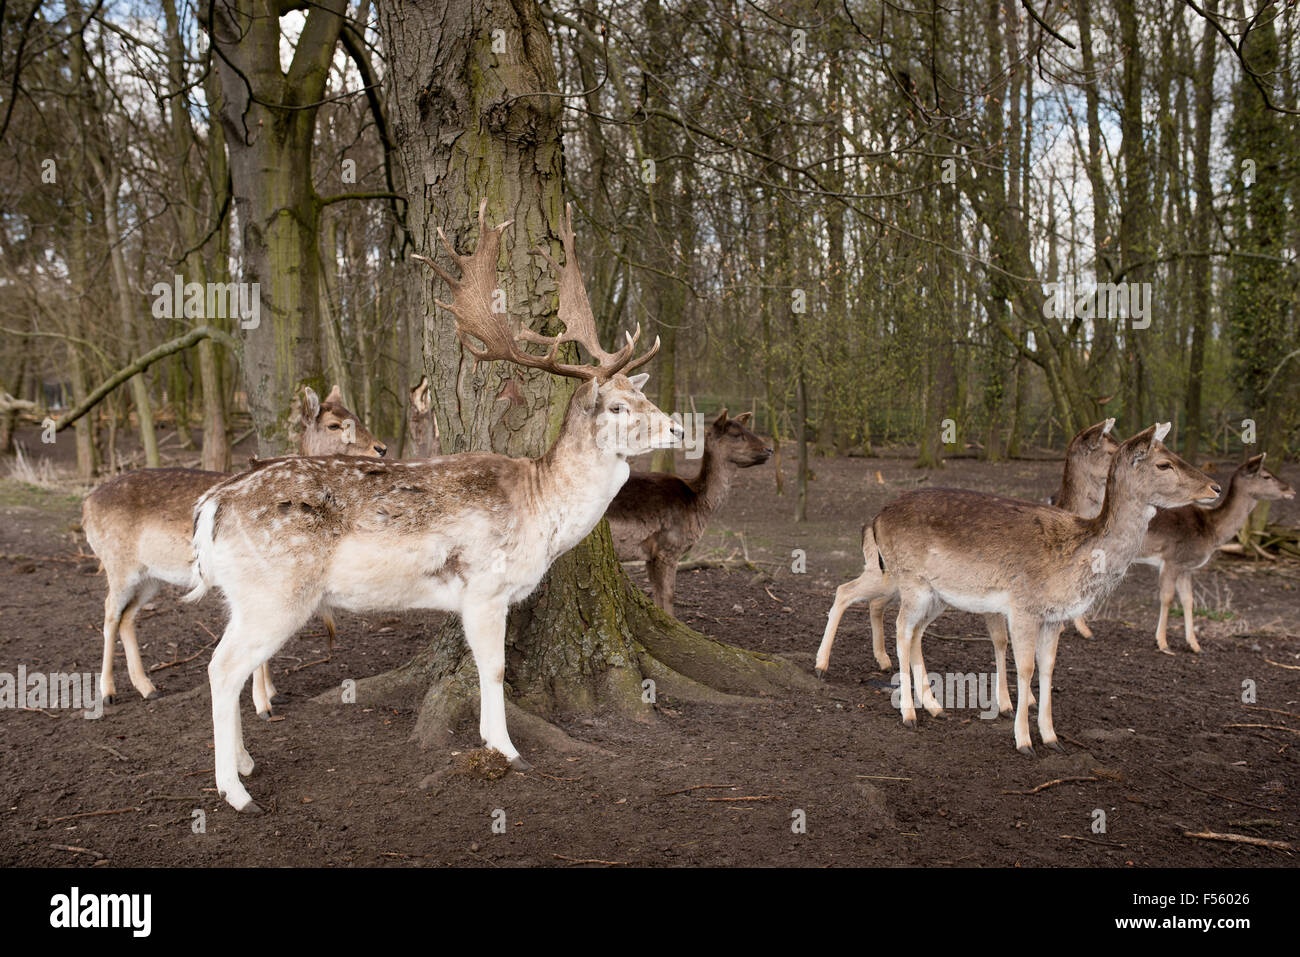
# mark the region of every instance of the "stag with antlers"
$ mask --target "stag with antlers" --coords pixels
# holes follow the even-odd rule
[[[237,698],[247,677],[320,607],[362,610],[433,608],[458,613],[479,674],[481,737],[520,770],[528,767],[507,734],[504,693],[507,609],[533,592],[552,562],[590,533],[629,474],[628,456],[678,444],[683,431],[641,393],[647,375],[627,376],[655,355],[659,343],[634,358],[640,327],[615,354],[601,348],[577,260],[570,210],[559,230],[565,256],[563,268],[544,250],[538,250],[557,273],[562,334],[551,338],[514,325],[492,309],[501,236],[510,222],[488,229],[485,200],[479,207],[479,241],[472,256],[460,256],[440,230],[439,236],[461,274],[458,280],[429,259],[423,259],[452,289],[452,303],[438,303],[455,315],[458,337],[474,360],[498,359],[582,381],[571,398],[558,438],[546,453],[532,460],[472,451],[413,463],[350,459],[288,459],[226,482],[204,495],[195,508],[195,598],[215,585],[225,593],[231,618],[210,665],[217,789],[238,811],[259,810],[239,779],[254,769],[243,743]],[[569,341],[585,347],[595,364],[561,362],[559,349]],[[528,352],[528,345],[545,346],[544,355]]]

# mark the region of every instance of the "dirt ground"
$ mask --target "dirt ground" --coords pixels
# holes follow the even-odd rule
[[[468,723],[446,750],[422,751],[408,741],[415,711],[315,705],[312,696],[405,662],[433,629],[433,614],[341,616],[339,641],[330,657],[321,626],[311,626],[273,660],[278,686],[290,699],[272,722],[258,721],[244,695],[245,739],[259,769],[247,787],[269,814],[240,817],[214,793],[206,664],[224,622],[219,599],[184,607],[169,590],[141,615],[142,654],[164,696],[146,703],[132,692],[118,648],[118,700],[96,721],[69,710],[0,711],[0,866],[234,865],[764,865],[1289,866],[1298,860],[1293,852],[1187,837],[1184,832],[1229,832],[1296,844],[1300,837],[1300,624],[1297,620],[1300,566],[1219,556],[1195,577],[1201,656],[1186,651],[1178,614],[1168,657],[1155,651],[1155,569],[1137,567],[1093,619],[1094,641],[1067,630],[1055,670],[1055,722],[1069,753],[1027,758],[1014,752],[1010,721],[958,706],[908,732],[890,706],[890,677],[874,668],[865,606],[846,614],[824,688],[738,707],[693,705],[662,696],[650,722],[604,713],[567,716],[560,724],[572,737],[601,749],[577,758],[515,735],[536,770],[487,780],[455,768],[426,790],[419,783],[479,743]],[[860,571],[859,528],[885,501],[920,484],[961,486],[1041,499],[1058,485],[1060,459],[992,464],[956,459],[940,472],[920,472],[903,458],[814,459],[808,523],[793,523],[792,465],[784,464],[787,492],[776,496],[772,464],[745,472],[693,558],[749,558],[767,574],[707,567],[678,577],[678,617],[719,640],[788,657],[810,671],[834,588]],[[98,671],[104,582],[77,529],[79,497],[2,479],[0,494],[0,673]],[[950,612],[934,623],[924,645],[929,671],[992,678],[992,653],[978,617]],[[1300,525],[1300,505],[1292,501],[1272,512],[1284,524]],[[806,555],[806,572],[793,572],[796,548]],[[1283,477],[1300,486],[1300,469],[1287,467]],[[1254,706],[1243,705],[1243,687],[1254,687]]]

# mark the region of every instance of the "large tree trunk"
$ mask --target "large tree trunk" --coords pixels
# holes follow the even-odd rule
[[[464,253],[470,249],[476,206],[486,196],[491,221],[514,219],[513,242],[502,251],[502,280],[508,311],[536,329],[555,333],[554,285],[530,250],[545,242],[558,252],[549,228],[559,221],[563,204],[559,101],[553,96],[527,95],[556,89],[551,46],[533,1],[485,8],[468,0],[438,4],[392,3],[380,7],[380,23],[392,67],[398,155],[410,201],[407,223],[417,249],[446,258],[433,240],[440,225]],[[509,613],[506,681],[518,703],[541,716],[602,706],[646,716],[654,705],[642,682],[651,678],[657,691],[714,700],[728,697],[716,691],[752,693],[811,678],[787,662],[733,649],[695,633],[660,612],[623,576],[605,522],[554,564],[536,593]],[[420,272],[425,318],[426,368],[434,387],[435,409],[446,451],[490,450],[515,456],[540,454],[555,437],[571,391],[568,381],[498,363],[477,366],[461,351],[451,320],[435,313],[432,301],[445,293]],[[450,617],[431,643],[404,667],[360,683],[358,701],[423,701],[414,737],[423,745],[439,745],[462,718],[475,713],[477,677],[457,619]],[[512,733],[537,742],[542,724],[512,710]]]

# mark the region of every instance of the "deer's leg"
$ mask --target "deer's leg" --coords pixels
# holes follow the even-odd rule
[[[113,674],[115,645],[123,609],[133,596],[124,592],[124,585],[110,581],[108,593],[105,600],[103,631],[103,652],[99,686],[101,698],[107,703],[113,703],[116,694],[115,683]]]
[[[296,613],[289,602],[274,606],[274,610],[265,614],[250,614],[241,610],[237,602],[233,602],[232,617],[208,667],[214,727],[214,763],[218,792],[237,810],[255,813],[260,811],[239,780],[240,775],[252,773],[254,762],[244,746],[239,708],[239,696],[245,681],[296,632],[310,612]]]
[[[873,653],[879,669],[888,673],[892,667],[892,663],[886,651],[885,644],[884,609],[892,595],[874,598],[869,606],[872,634]]]
[[[903,594],[896,624],[896,649],[899,661],[900,708],[904,725],[910,728],[916,727],[916,716],[912,685],[912,660],[913,636],[915,625],[923,619],[927,602],[915,595]]]
[[[331,611],[328,609],[321,609],[320,616],[327,631],[328,653],[332,655],[332,653],[337,632],[336,624]]]
[[[655,604],[669,615],[673,616],[673,605],[676,571],[676,556],[659,553],[647,560],[647,570],[650,580]]]
[[[913,678],[914,687],[918,689],[923,706],[932,717],[940,718],[945,716],[942,706],[935,697],[928,672],[923,659],[923,632],[942,611],[941,608],[930,612],[914,627],[911,643]]]
[[[1166,634],[1169,610],[1175,590],[1175,577],[1170,566],[1166,563],[1161,566],[1159,580],[1160,611],[1156,635],[1158,649],[1162,652],[1168,654],[1174,654],[1168,647]]]
[[[1039,630],[1036,651],[1037,662],[1039,669],[1039,689],[1038,722],[1040,736],[1044,745],[1058,751],[1065,751],[1057,739],[1052,720],[1052,680],[1059,637],[1061,630],[1056,624],[1048,622],[1042,624]]]
[[[1074,628],[1086,639],[1092,639],[1094,635],[1084,618],[1081,616],[1073,619]]]
[[[129,677],[134,688],[147,700],[159,697],[160,694],[148,676],[142,661],[135,629],[135,622],[140,608],[156,594],[158,587],[157,582],[147,581],[136,589],[134,596],[124,609],[119,624],[118,632],[122,641],[127,663]]]
[[[1177,577],[1176,586],[1180,602],[1183,608],[1186,641],[1190,649],[1194,652],[1199,653],[1201,649],[1194,632],[1194,599],[1190,571],[1183,573]]]
[[[268,720],[272,715],[272,702],[271,698],[274,690],[270,677],[269,662],[263,664],[253,671],[252,696],[256,712],[261,719]]]
[[[505,632],[508,607],[505,602],[491,601],[478,602],[467,599],[461,614],[465,635],[479,673],[480,701],[480,735],[487,746],[501,752],[516,770],[527,770],[532,766],[521,757],[509,738],[506,723],[503,681],[505,666]]]
[[[825,632],[817,653],[816,670],[818,677],[824,677],[829,665],[829,658],[841,619],[848,607],[860,601],[872,599],[873,648],[878,664],[884,657],[884,668],[891,667],[888,657],[883,650],[883,628],[876,630],[875,619],[878,613],[883,621],[883,601],[877,610],[879,573],[873,573],[869,569],[856,579],[838,587],[832,607],[829,612]]]
[[[994,649],[999,713],[1003,716],[1010,716],[1012,709],[1006,667],[1006,654],[1009,638],[1005,616],[993,612],[984,616],[988,632]]]
[[[1036,620],[1026,620],[1022,617],[1014,617],[1008,620],[1009,632],[1017,670],[1018,685],[1015,721],[1015,744],[1020,753],[1030,756],[1035,754],[1030,736],[1028,714],[1028,703],[1030,695],[1030,685],[1034,673],[1039,624]],[[1040,724],[1043,704],[1040,702]]]

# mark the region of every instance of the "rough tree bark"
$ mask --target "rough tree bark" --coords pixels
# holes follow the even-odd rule
[[[486,195],[490,221],[516,220],[503,250],[501,272],[506,305],[514,317],[549,335],[556,332],[553,279],[531,250],[544,242],[560,255],[550,225],[559,222],[562,206],[561,111],[550,44],[534,0],[485,7],[467,0],[431,4],[395,2],[380,6],[380,23],[390,61],[399,166],[410,201],[408,225],[417,250],[447,259],[434,238],[440,225],[463,252],[472,249],[477,204]],[[658,692],[714,701],[812,682],[810,675],[783,660],[733,649],[692,631],[660,612],[622,574],[604,521],[585,540],[555,563],[536,593],[510,613],[507,635],[507,684],[515,702],[536,716],[605,707],[647,718],[654,709],[642,681],[652,679]],[[570,382],[496,363],[477,365],[461,352],[450,317],[434,311],[433,300],[446,292],[419,272],[425,316],[425,360],[446,451],[487,450],[518,456],[540,454],[556,434],[571,392]],[[358,683],[358,702],[411,704],[422,700],[414,738],[423,746],[441,745],[463,718],[477,715],[477,677],[457,619],[451,615],[429,644],[406,666]],[[511,731],[523,744],[565,740],[562,734],[511,705]]]
[[[321,199],[314,189],[312,155],[315,122],[344,20],[345,0],[325,0],[310,6],[287,73],[280,67],[280,12],[307,4],[281,4],[258,0],[217,0],[199,7],[217,56],[213,57],[221,83],[219,114],[228,145],[232,189],[241,231],[243,266],[240,282],[260,283],[261,309],[259,325],[244,330],[242,371],[261,456],[281,453],[287,445],[287,413],[292,394],[301,383],[324,390],[319,342],[319,234]]]

